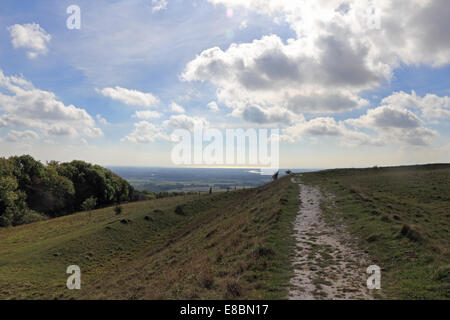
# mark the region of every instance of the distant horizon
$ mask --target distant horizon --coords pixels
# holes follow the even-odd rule
[[[56,161],[61,163],[75,161],[77,160],[87,162],[95,165],[99,165],[106,168],[140,168],[183,169],[233,169],[254,170],[258,170],[265,167],[258,167],[218,166],[175,166],[153,165],[111,165],[107,164],[107,165],[86,159],[76,158],[69,160],[63,160],[49,159],[42,160],[29,153],[20,153],[12,155],[4,155],[0,154],[0,157],[8,158],[14,156],[31,155],[35,159],[44,164],[50,161]],[[360,169],[378,167],[397,167],[412,166],[450,164],[450,162],[441,162],[417,162],[394,164],[367,165],[355,166],[350,165],[322,167],[280,167],[280,170],[309,170],[313,171],[322,170],[345,169]]]
[[[396,167],[421,166],[430,165],[450,165],[450,162],[432,162],[430,163],[425,163],[403,164],[396,165],[364,166],[332,167],[318,168],[307,168],[291,167],[287,167],[279,168],[279,170],[321,170],[344,169],[351,169],[353,168],[357,169],[361,169],[377,167],[381,168]],[[150,168],[159,169],[157,168],[166,169],[232,169],[253,170],[257,170],[262,168],[260,167],[197,167],[175,166],[152,166],[118,165],[104,165],[104,167],[109,168]]]

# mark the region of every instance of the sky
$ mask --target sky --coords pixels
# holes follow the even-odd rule
[[[358,167],[450,162],[450,2],[446,0],[247,0],[114,0],[78,1],[52,0],[42,1],[2,0],[0,6],[0,157],[29,154],[42,161],[79,159],[107,166],[175,166],[170,156],[175,143],[170,134],[177,129],[191,129],[198,124],[222,130],[231,128],[280,129],[280,166],[286,168]],[[80,8],[78,20],[73,18],[72,4]]]

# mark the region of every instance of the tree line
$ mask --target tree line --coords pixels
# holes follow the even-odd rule
[[[66,163],[61,163],[54,161],[49,162],[45,165],[28,155],[0,158],[0,227],[15,226],[44,219],[66,215],[89,207],[91,209],[129,201],[141,200],[143,195],[134,190],[129,183],[106,168],[77,160]]]

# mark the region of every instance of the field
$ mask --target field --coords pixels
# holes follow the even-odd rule
[[[110,167],[111,170],[129,182],[134,187],[138,190],[149,190],[155,192],[166,191],[170,192],[174,191],[195,192],[208,192],[211,186],[215,192],[255,187],[262,185],[271,181],[271,176],[264,176],[259,174],[259,170],[244,169],[202,168],[170,168],[124,167]]]
[[[287,178],[258,188],[197,196],[189,196],[126,204],[121,215],[115,215],[113,208],[85,212],[14,228],[0,229],[0,299],[200,299],[275,299],[284,297],[291,272],[289,254],[292,243],[291,224],[297,212],[298,187]],[[82,275],[82,289],[70,291],[66,287],[66,268],[70,265],[79,265]]]
[[[320,186],[325,191],[335,196],[327,198],[322,204],[322,209],[328,222],[335,225],[345,224],[352,235],[358,240],[359,246],[365,250],[371,258],[382,270],[382,294],[378,298],[393,299],[450,299],[450,165],[411,166],[413,167],[333,170],[304,174],[302,178],[306,183]]]

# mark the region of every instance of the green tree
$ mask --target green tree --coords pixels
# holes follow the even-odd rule
[[[71,180],[58,174],[57,169],[54,165],[45,167],[44,176],[42,180],[42,188],[40,204],[40,210],[37,211],[43,212],[51,216],[60,216],[74,211],[75,193],[75,187]],[[32,209],[38,209],[37,207]]]
[[[8,160],[14,165],[14,174],[18,181],[20,189],[28,193],[27,190],[32,185],[38,183],[42,177],[44,170],[43,164],[35,160],[32,156],[27,155],[12,157]]]
[[[87,199],[82,203],[82,207],[81,205],[83,211],[89,211],[94,210],[97,204],[97,198],[93,197],[91,197]]]
[[[26,203],[26,194],[19,190],[19,184],[14,174],[14,165],[9,159],[0,158],[0,226],[16,225],[21,224],[27,208]]]
[[[90,211],[98,205],[102,206],[136,200],[141,197],[130,184],[109,170],[100,166],[87,163],[83,161],[75,160],[69,163],[61,163],[54,161],[47,162],[45,166],[28,155],[10,157],[9,159],[0,158],[0,226],[17,225],[42,219],[48,217],[53,217],[67,214],[80,210]]]

